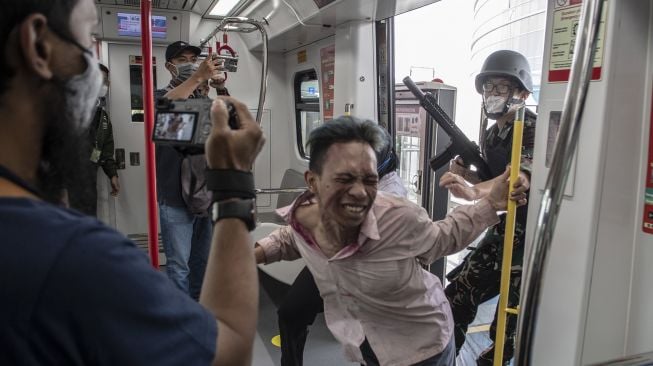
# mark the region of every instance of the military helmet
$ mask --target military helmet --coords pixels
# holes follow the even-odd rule
[[[476,76],[475,83],[476,90],[479,94],[483,94],[482,84],[487,77],[496,76],[512,77],[518,81],[521,87],[531,93],[533,88],[530,68],[527,59],[521,54],[517,52],[509,50],[500,50],[494,52],[487,57],[481,69],[480,73]]]

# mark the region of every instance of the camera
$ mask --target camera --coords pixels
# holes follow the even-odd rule
[[[219,55],[215,58],[223,61],[222,66],[222,70],[228,72],[235,72],[237,71],[238,61],[238,57],[229,56],[225,55]]]
[[[196,98],[184,100],[172,100],[165,98],[161,98],[156,101],[156,109],[154,125],[152,136],[154,143],[162,145],[171,145],[178,148],[179,150],[190,154],[197,153],[203,153],[204,149],[204,145],[211,132],[212,124],[210,113],[213,100]],[[226,101],[229,117],[229,126],[233,129],[237,129],[239,125],[237,115],[235,109],[231,103]]]

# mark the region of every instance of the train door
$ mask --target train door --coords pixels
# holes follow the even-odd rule
[[[400,80],[409,75],[422,90],[432,92],[443,109],[467,135],[470,140],[478,141],[478,121],[480,97],[469,92],[473,84],[469,59],[469,28],[467,16],[472,14],[472,4],[449,1],[441,1],[393,17],[394,29],[394,91],[395,109],[394,130],[398,155],[400,159],[399,174],[409,188],[409,198],[424,207],[435,221],[443,219],[449,210],[463,201],[451,201],[448,191],[439,187],[438,182],[448,167],[441,167],[434,172],[429,165],[430,158],[446,148],[449,138],[419,104],[417,100]],[[466,253],[462,252],[440,260],[431,266],[431,271],[440,277],[445,284],[444,274],[460,263]],[[441,21],[434,23],[435,17]]]
[[[107,52],[108,66],[110,70],[111,83],[109,99],[109,109],[113,127],[116,152],[118,163],[121,168],[118,172],[122,190],[115,200],[114,212],[109,212],[110,220],[114,220],[116,228],[127,236],[146,235],[147,231],[146,193],[145,176],[145,156],[144,147],[145,135],[142,111],[141,50],[140,45],[134,44],[109,43]],[[155,79],[157,88],[163,87],[169,82],[170,74],[165,68],[165,47],[153,46],[153,53],[155,60]]]
[[[119,171],[122,188],[121,194],[115,199],[115,209],[110,214],[110,220],[115,217],[116,228],[123,233],[136,239],[147,232],[146,196],[144,148],[145,135],[142,111],[141,49],[139,45],[131,45],[111,42],[108,46],[108,57],[111,73],[110,110],[118,159],[124,160],[124,169]],[[261,125],[268,139],[263,151],[257,160],[254,169],[259,187],[266,188],[270,186],[271,174],[271,154],[272,138],[270,132],[271,114],[269,109],[264,109]],[[170,80],[170,74],[165,67],[165,46],[153,46],[154,62],[154,78],[157,89],[165,87]],[[256,202],[260,210],[270,207],[270,196],[261,196]],[[250,109],[251,114],[256,116],[256,109]]]
[[[467,2],[444,0],[394,17],[395,99],[395,127],[398,150],[401,156],[401,175],[410,184],[416,199],[431,215],[434,220],[442,219],[448,211],[461,204],[472,203],[454,197],[438,186],[439,178],[448,167],[440,167],[435,173],[429,165],[429,160],[446,147],[450,139],[423,110],[401,81],[406,76],[410,76],[422,90],[432,92],[443,109],[469,139],[480,144],[481,98],[475,88],[475,78],[485,58],[491,53],[500,49],[510,49],[518,51],[528,58],[536,86],[539,91],[539,78],[544,37],[545,3],[539,0],[516,2],[495,1]],[[463,365],[476,364],[477,355],[491,345],[489,330],[494,317],[498,296],[479,305],[475,320],[469,326],[465,344],[459,354],[458,362]],[[447,282],[443,275],[450,272],[462,262],[469,251],[461,251],[431,265],[431,271]],[[483,236],[469,246],[475,248]]]

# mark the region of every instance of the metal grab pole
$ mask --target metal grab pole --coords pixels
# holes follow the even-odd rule
[[[146,160],[147,198],[148,222],[148,246],[151,262],[154,268],[159,268],[158,255],[158,223],[156,193],[155,156],[154,145],[150,138],[154,123],[154,114],[153,75],[151,25],[151,0],[140,0],[141,5],[142,63],[142,70],[144,121],[145,150]]]
[[[300,188],[281,188],[275,189],[277,188],[263,189],[255,189],[255,193],[258,195],[259,194],[273,194],[294,193],[301,193],[305,192],[308,188],[306,187],[302,187]]]
[[[505,343],[505,336],[508,308],[508,302],[510,287],[510,280],[512,264],[512,255],[514,243],[514,236],[517,207],[517,203],[509,198],[508,203],[503,247],[503,251],[500,284],[500,292],[499,305],[497,311],[497,325],[495,337],[495,348],[493,362],[494,366],[499,366],[503,364],[503,351]],[[525,113],[525,105],[517,110],[513,126],[513,134],[509,183],[509,195],[512,190],[519,177],[520,173],[522,142]]]
[[[585,101],[592,73],[594,57],[604,0],[584,0],[582,5],[581,24],[577,37],[571,69],[570,78],[565,96],[559,131],[554,150],[551,167],[548,175],[537,219],[534,240],[525,268],[521,292],[522,302],[521,313],[518,319],[518,333],[515,362],[517,366],[531,365],[535,330],[544,271],[553,236],[557,218],[567,181],[569,171],[578,140]]]
[[[250,28],[243,28],[227,29],[229,31],[249,33],[258,29],[262,37],[262,51],[263,55],[262,66],[262,71],[258,106],[256,120],[259,125],[261,124],[266,93],[268,70],[268,37],[267,32],[263,25],[267,23],[244,17],[225,17],[219,24],[205,39],[200,42],[200,48],[204,47],[219,31],[226,30],[229,24],[248,24],[254,26]]]

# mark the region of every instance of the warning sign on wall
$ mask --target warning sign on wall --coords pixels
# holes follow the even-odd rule
[[[334,104],[335,56],[335,43],[324,48],[320,49],[322,84],[322,92],[321,97],[323,104],[323,117],[324,121],[333,120]]]
[[[548,82],[564,82],[568,81],[573,57],[577,32],[579,31],[582,0],[556,0],[551,33],[552,34],[548,77]],[[607,10],[607,2],[604,2],[595,55],[591,80],[600,80],[603,60],[605,25]]]

